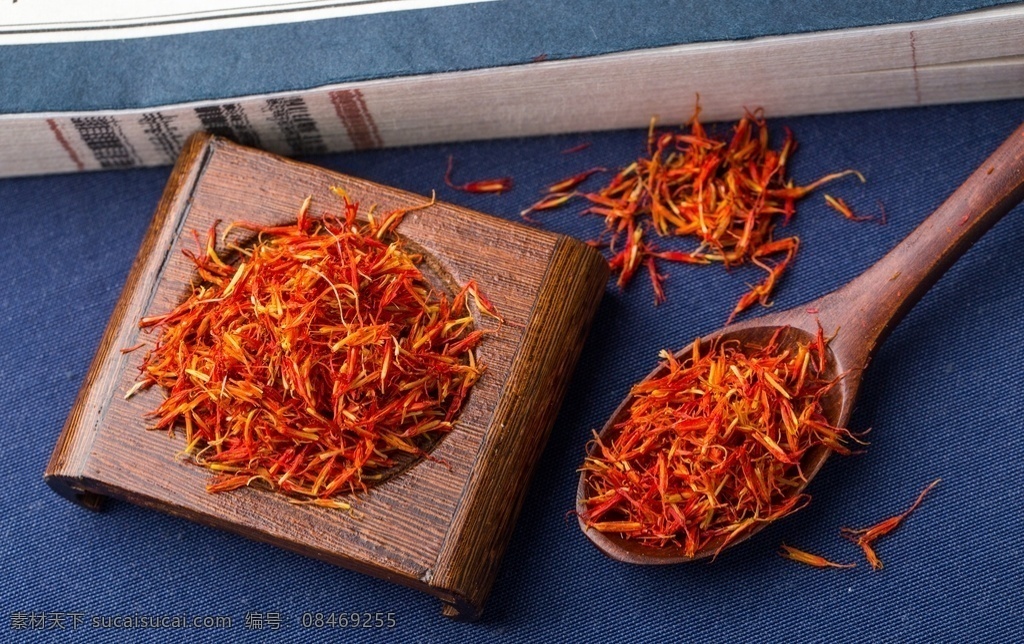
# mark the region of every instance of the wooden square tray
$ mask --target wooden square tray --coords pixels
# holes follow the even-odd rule
[[[147,429],[146,413],[154,409],[164,394],[156,387],[125,400],[124,395],[139,376],[138,367],[158,334],[139,331],[139,318],[169,311],[188,291],[194,268],[181,251],[194,248],[193,230],[205,232],[215,220],[243,219],[268,224],[292,223],[303,200],[312,194],[311,213],[340,212],[340,200],[328,188],[341,185],[365,209],[375,204],[379,212],[422,205],[429,199],[243,147],[208,135],[196,135],[187,145],[175,167],[95,357],[46,469],[45,480],[64,497],[94,508],[106,495],[157,509],[426,591],[442,599],[445,615],[473,619],[480,614],[518,514],[530,475],[547,439],[607,279],[608,267],[598,252],[573,239],[532,229],[441,202],[408,214],[395,232],[423,250],[430,269],[460,285],[473,278],[507,321],[499,327],[489,318],[477,318],[477,327],[495,329],[476,350],[487,371],[473,389],[452,432],[435,446],[432,456],[350,500],[359,515],[333,509],[291,504],[279,494],[248,488],[216,495],[204,491],[210,471],[175,459],[184,439]],[[119,350],[143,342],[145,347],[126,354]]]

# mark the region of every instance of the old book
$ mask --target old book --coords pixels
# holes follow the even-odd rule
[[[212,3],[183,3],[180,13],[167,16],[143,1],[124,13],[58,15],[51,23],[9,19],[13,8],[32,3],[5,5],[0,22],[0,176],[171,164],[189,135],[201,129],[282,154],[305,154],[377,147],[645,126],[653,116],[669,124],[689,119],[698,93],[705,121],[734,119],[746,108],[763,107],[770,116],[805,114],[1023,97],[1024,86],[1024,4],[985,0],[898,4],[792,1],[781,5],[740,1],[544,2],[540,0],[311,2],[299,13],[274,0],[241,3],[223,0]]]

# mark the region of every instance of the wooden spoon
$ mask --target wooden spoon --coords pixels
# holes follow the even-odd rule
[[[827,336],[839,331],[829,345],[829,375],[846,374],[823,402],[826,416],[836,426],[846,426],[851,414],[864,369],[888,334],[937,280],[985,232],[1024,198],[1024,125],[1020,126],[943,204],[896,247],[856,279],[836,291],[796,308],[731,325],[700,340],[703,345],[716,339],[737,340],[746,347],[763,347],[779,327],[788,327],[781,337],[781,345],[812,340],[820,322]],[[577,496],[577,510],[581,529],[600,550],[614,559],[629,563],[650,565],[680,563],[715,555],[722,544],[713,542],[690,558],[680,548],[646,546],[612,534],[587,528],[583,520],[586,472],[581,475]],[[818,472],[832,451],[822,446],[805,454],[802,468],[808,481]],[[602,439],[610,438],[614,427],[627,413],[633,398],[624,399],[600,432]],[[761,523],[730,543],[730,547],[759,531],[767,523]],[[659,365],[646,379],[663,376],[663,367]],[[691,350],[689,345],[675,355],[684,360]]]

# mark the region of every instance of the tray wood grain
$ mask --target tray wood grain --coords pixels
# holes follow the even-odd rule
[[[139,318],[168,311],[188,292],[194,268],[181,251],[195,247],[193,231],[205,232],[216,220],[244,219],[268,225],[293,221],[304,198],[312,195],[312,214],[339,210],[340,202],[330,186],[343,187],[364,212],[373,204],[379,212],[424,205],[430,199],[246,148],[210,135],[197,135],[187,144],[171,176],[94,359],[44,474],[47,482],[63,496],[96,509],[107,496],[150,507],[426,591],[443,599],[445,615],[470,619],[479,617],[521,506],[530,475],[549,434],[607,280],[608,268],[600,254],[576,240],[521,226],[439,201],[407,215],[395,232],[423,251],[430,272],[455,285],[475,279],[506,320],[505,325],[476,314],[477,327],[491,330],[476,352],[486,371],[465,403],[454,430],[437,444],[429,458],[351,499],[358,514],[290,503],[280,495],[253,488],[213,496],[204,490],[209,471],[175,458],[184,439],[148,430],[146,414],[157,406],[163,395],[156,387],[125,400],[124,395],[139,375],[138,367],[157,335],[138,329]],[[119,350],[140,343],[145,347],[126,354]]]

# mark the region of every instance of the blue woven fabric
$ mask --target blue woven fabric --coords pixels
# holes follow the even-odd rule
[[[506,0],[291,24],[158,37],[55,44],[0,47],[0,88],[14,88],[18,91],[0,91],[0,113],[137,108],[200,100],[304,89],[332,83],[528,63],[541,54],[552,60],[687,43],[730,40],[915,21],[1020,1],[1011,0],[860,0],[856,2],[805,0],[778,2],[739,0],[619,0],[598,5],[591,0]],[[55,83],[37,82],[49,78],[60,79]]]
[[[634,641],[639,639],[686,641],[1019,641],[1024,635],[1024,493],[1024,392],[1019,375],[1024,367],[1024,261],[1024,208],[1014,210],[958,262],[898,327],[867,372],[852,429],[872,429],[866,454],[832,458],[811,487],[812,505],[713,562],[652,569],[614,563],[595,550],[569,519],[583,446],[636,380],[649,371],[660,348],[675,348],[719,326],[755,271],[667,265],[667,303],[655,309],[649,283],[640,278],[624,293],[610,283],[561,413],[540,463],[482,621],[468,625],[441,618],[436,598],[120,501],[95,514],[62,499],[45,487],[41,476],[169,173],[168,168],[0,181],[0,312],[0,453],[4,457],[0,552],[4,568],[0,595],[0,640],[55,641],[290,641]],[[862,170],[869,182],[846,180],[827,190],[868,215],[884,203],[889,224],[850,223],[824,205],[820,192],[802,202],[787,231],[801,236],[801,251],[776,296],[776,307],[792,307],[846,283],[892,247],[929,213],[1024,119],[1024,101],[777,120],[772,127],[791,126],[801,144],[791,170],[798,183],[847,167]],[[440,198],[512,219],[550,182],[594,165],[619,167],[643,151],[644,132],[628,131],[343,154],[313,160],[328,167],[424,194],[436,188]],[[904,509],[926,484],[939,476],[943,482],[901,529],[878,544],[886,569],[870,571],[855,546],[839,538],[839,527],[868,525]],[[94,616],[232,616],[228,630],[103,630],[90,624]],[[394,612],[394,629],[302,629],[303,613]],[[506,195],[470,195],[447,190],[442,181],[447,154],[455,154],[460,180],[511,174],[517,186]],[[781,541],[843,561],[859,561],[856,570],[820,571],[783,560],[775,553]],[[539,216],[547,228],[589,240],[603,224],[571,207]],[[86,623],[76,631],[14,630],[22,615],[82,612]],[[263,630],[245,628],[246,612],[264,615]],[[268,631],[265,613],[280,613],[281,629]],[[593,146],[573,155],[558,152],[584,140]]]

